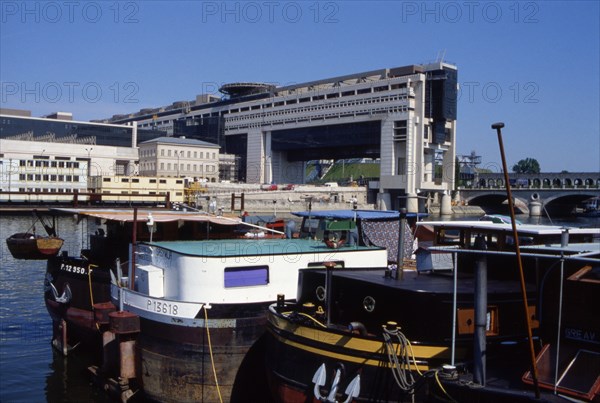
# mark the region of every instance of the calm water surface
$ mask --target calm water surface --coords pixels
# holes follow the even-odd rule
[[[43,293],[46,261],[14,260],[7,248],[5,239],[13,233],[28,231],[34,221],[31,216],[25,215],[14,216],[0,215],[0,402],[109,402],[103,392],[91,386],[86,372],[88,364],[85,358],[75,355],[66,359],[54,352],[50,343],[52,332],[51,321],[45,307]],[[58,234],[66,240],[63,249],[72,253],[78,253],[82,245],[82,234],[89,232],[70,217],[62,217],[57,224]],[[44,233],[42,225],[38,222],[35,229],[38,234]]]
[[[45,261],[14,260],[6,247],[5,239],[13,233],[27,231],[33,223],[32,217],[26,215],[14,216],[0,215],[0,402],[110,402],[103,391],[90,384],[87,372],[88,360],[77,353],[65,358],[54,352],[50,343],[52,332],[51,321],[44,304],[43,289],[45,270]],[[94,230],[77,223],[71,216],[60,217],[57,225],[59,235],[66,240],[62,250],[67,250],[71,254],[78,254],[83,244],[87,246],[87,235]],[[566,225],[591,227],[600,227],[600,218],[567,218],[553,220],[554,225]],[[550,224],[549,219],[543,218],[517,217],[522,221],[531,223]],[[44,230],[38,222],[36,229],[40,234]],[[463,215],[451,219],[466,219]],[[440,217],[430,217],[436,220]]]

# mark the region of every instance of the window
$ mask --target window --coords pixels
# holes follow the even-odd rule
[[[200,159],[204,158],[204,153],[202,152],[200,152]]]
[[[103,177],[103,182],[111,182],[111,178],[105,177],[104,179]]]
[[[252,286],[267,285],[269,282],[269,273],[267,264],[262,266],[234,267],[224,268],[224,282],[225,288]]]
[[[122,177],[121,182],[129,182],[129,179],[127,178],[123,178]]]
[[[139,183],[139,179],[138,178],[134,178],[130,181],[132,181],[132,183]]]

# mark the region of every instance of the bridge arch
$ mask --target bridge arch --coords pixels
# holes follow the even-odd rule
[[[508,206],[506,193],[498,192],[489,192],[491,193],[480,194],[475,196],[469,197],[465,200],[467,204],[481,207],[486,213],[508,213]],[[526,214],[530,212],[528,207],[529,201],[527,197],[516,196],[513,192],[516,214],[522,213]]]
[[[571,214],[576,206],[591,198],[596,197],[597,193],[596,194],[590,190],[590,192],[568,194],[551,196],[544,198],[543,202],[545,208],[551,216],[562,216]]]

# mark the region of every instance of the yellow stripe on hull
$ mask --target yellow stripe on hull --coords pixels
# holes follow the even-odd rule
[[[292,323],[280,317],[270,314],[268,319],[274,327],[280,331],[287,332],[295,337],[304,339],[324,345],[323,348],[315,347],[283,337],[271,329],[271,333],[282,343],[295,348],[334,359],[372,366],[389,366],[387,361],[385,345],[382,340],[372,340],[363,338],[350,334],[346,335]],[[436,360],[438,366],[440,361],[449,362],[451,354],[450,348],[445,346],[434,346],[410,345],[416,361],[416,367],[421,371],[431,370],[429,361]],[[337,353],[326,348],[330,346],[334,348],[342,348],[352,354]],[[382,355],[383,360],[361,357],[357,355],[371,355]],[[415,365],[414,360],[410,365]]]

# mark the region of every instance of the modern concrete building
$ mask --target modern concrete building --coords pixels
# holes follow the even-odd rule
[[[303,183],[306,161],[321,159],[381,158],[381,181],[372,185],[382,208],[397,208],[405,204],[414,212],[418,193],[440,193],[449,207],[449,193],[454,187],[454,173],[456,142],[457,67],[443,62],[429,64],[388,68],[281,87],[257,83],[237,83],[225,85],[220,90],[227,96],[220,101],[200,96],[195,101],[175,103],[167,107],[139,111],[135,114],[115,116],[105,122],[125,124],[135,122],[143,129],[160,128],[175,136],[183,135],[221,145],[221,152],[238,155],[242,166],[238,179],[250,183]]]
[[[193,177],[215,183],[219,178],[219,146],[211,143],[194,139],[171,137],[159,137],[139,144],[140,168],[140,175],[145,176],[170,177]]]

